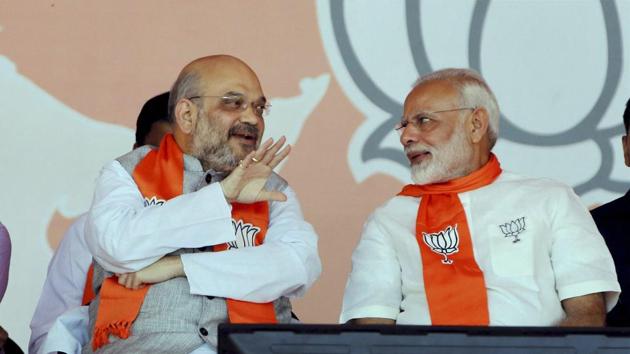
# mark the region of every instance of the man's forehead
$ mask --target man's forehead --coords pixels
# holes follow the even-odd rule
[[[437,80],[421,84],[415,87],[406,98],[404,104],[404,110],[405,114],[413,114],[419,112],[427,112],[449,108],[450,106],[457,105],[459,101],[459,93],[453,84],[447,81],[441,80]]]
[[[253,95],[258,96],[262,96],[262,89],[257,76],[253,70],[244,62],[238,58],[227,55],[216,55],[197,59],[185,67],[183,71],[193,71],[199,78],[199,88],[204,91],[199,94],[212,95],[221,95],[231,91],[240,92],[249,96]]]
[[[264,96],[261,86],[256,77],[249,75],[244,75],[241,73],[209,73],[203,76],[201,85],[204,89],[204,94],[221,95],[230,93],[235,94],[241,94],[253,98],[258,98]]]

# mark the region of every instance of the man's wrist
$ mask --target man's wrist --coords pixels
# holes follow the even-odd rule
[[[228,203],[232,203],[233,202],[233,198],[226,192],[226,189],[224,183],[225,180],[224,180],[220,182],[219,182],[223,195]]]
[[[176,277],[184,277],[185,273],[183,268],[183,264],[181,260],[181,256],[177,255],[178,256],[172,256],[169,260],[170,264],[171,262],[170,269],[172,270],[173,274],[173,278]]]

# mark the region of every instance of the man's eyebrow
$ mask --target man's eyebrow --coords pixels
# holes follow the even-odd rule
[[[428,115],[428,111],[424,110],[417,110],[419,111],[414,111],[413,113],[408,115],[409,119],[415,118],[420,116],[424,116]],[[406,119],[406,117],[404,116],[401,118]]]
[[[235,91],[229,91],[224,94],[224,96],[245,96],[243,93]],[[264,96],[260,96],[256,101],[259,101],[265,103],[268,101],[266,97],[263,95]]]

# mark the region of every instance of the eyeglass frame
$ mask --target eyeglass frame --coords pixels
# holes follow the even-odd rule
[[[452,112],[456,111],[469,110],[475,110],[479,107],[472,106],[474,107],[462,107],[443,110],[434,111],[430,112],[419,112],[422,114],[417,114],[413,116],[416,117],[422,115],[431,115],[439,113]],[[401,121],[396,123],[394,130],[400,133],[407,127],[410,122],[408,121],[410,120],[405,120],[401,119]],[[412,123],[411,123],[414,127],[418,128],[418,126]],[[406,122],[405,126],[402,122]]]
[[[223,100],[228,100],[236,98],[242,99],[243,103],[236,109],[242,112],[247,110],[248,107],[256,103],[255,101],[251,101],[244,95],[239,93],[235,93],[231,95],[227,94],[221,95],[200,95],[185,97],[186,99],[190,100],[202,98],[219,98]],[[263,96],[264,102],[262,107],[263,113],[257,116],[262,118],[268,115],[270,110],[272,106],[271,103],[267,102]],[[253,107],[255,112],[256,112],[255,107]]]

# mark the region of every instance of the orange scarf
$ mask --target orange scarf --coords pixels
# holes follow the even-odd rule
[[[495,155],[491,154],[489,161],[481,168],[466,176],[443,183],[424,185],[406,185],[398,195],[418,197],[422,197],[419,208],[416,223],[416,239],[420,250],[423,269],[423,279],[432,325],[489,325],[489,317],[486,288],[483,273],[475,261],[472,241],[464,209],[458,196],[459,193],[478,189],[491,183],[499,176],[502,170]]]
[[[171,134],[167,134],[163,139],[158,150],[152,150],[140,162],[133,171],[133,177],[146,202],[162,202],[183,194],[184,164],[183,153]],[[95,350],[109,343],[109,334],[125,339],[129,337],[131,327],[139,312],[150,285],[136,290],[128,289],[118,284],[117,277],[113,276],[104,280],[100,292],[100,301],[93,335],[92,348]],[[226,299],[228,314],[231,323],[277,323],[273,303],[258,304],[230,299]],[[269,221],[269,210],[267,201],[251,204],[232,203],[232,218],[235,223],[248,224],[259,229],[252,246],[262,245],[266,233]],[[222,251],[229,248],[228,244],[213,246],[213,251]]]

